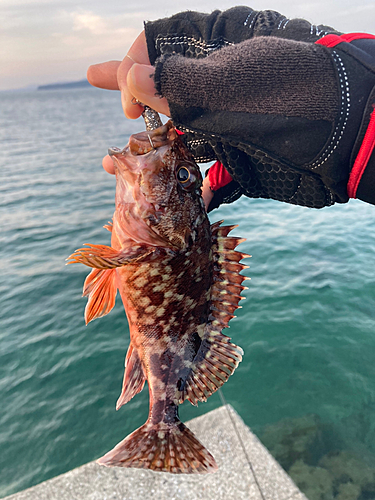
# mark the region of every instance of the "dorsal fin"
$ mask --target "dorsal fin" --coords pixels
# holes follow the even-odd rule
[[[242,359],[243,351],[240,347],[230,342],[230,338],[212,329],[206,329],[202,342],[195,358],[192,363],[191,370],[181,390],[179,402],[180,404],[187,399],[195,406],[199,401],[203,402],[227,381],[234,371]]]
[[[229,232],[237,226],[221,226],[222,221],[211,225],[213,258],[215,262],[214,267],[214,283],[211,289],[211,312],[208,323],[201,338],[201,343],[192,364],[191,369],[181,390],[180,403],[187,399],[195,405],[200,401],[204,401],[228,380],[242,359],[243,352],[241,348],[230,342],[230,338],[221,333],[222,329],[228,327],[229,322],[238,306],[239,301],[244,298],[239,295],[246,287],[242,286],[242,282],[247,278],[239,274],[241,270],[245,269],[249,266],[240,264],[240,260],[251,256],[235,250],[236,246],[245,240],[241,238],[228,237]]]
[[[221,226],[222,220],[211,225],[213,258],[215,262],[214,269],[214,282],[211,292],[211,303],[212,325],[221,329],[226,328],[235,311],[239,307],[238,303],[243,298],[239,295],[246,287],[242,286],[242,282],[248,278],[239,273],[250,266],[240,264],[241,259],[250,257],[250,255],[234,250],[239,244],[245,241],[245,239],[236,237],[228,237],[229,232],[238,226],[237,225],[225,226]]]

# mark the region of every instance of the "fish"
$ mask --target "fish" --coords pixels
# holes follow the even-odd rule
[[[201,195],[202,176],[199,168],[172,123],[167,123],[131,136],[125,149],[112,148],[108,151],[114,163],[116,178],[115,210],[112,222],[105,226],[111,233],[111,245],[86,244],[67,259],[69,263],[80,263],[93,268],[84,283],[83,294],[88,299],[85,311],[86,324],[109,313],[114,306],[117,291],[121,297],[129,324],[130,342],[126,356],[122,390],[116,406],[117,410],[139,393],[147,380],[149,392],[149,415],[146,422],[97,461],[100,465],[142,468],[172,473],[209,473],[218,470],[215,459],[178,417],[178,408],[186,399],[194,405],[204,401],[227,381],[242,359],[243,350],[222,333],[239,305],[245,277],[239,273],[248,267],[239,261],[249,256],[235,249],[244,239],[227,235],[236,225],[222,226],[223,221],[210,224]]]

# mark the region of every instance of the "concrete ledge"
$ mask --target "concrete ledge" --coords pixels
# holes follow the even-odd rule
[[[6,498],[8,500],[135,500],[143,499],[175,500],[225,500],[307,500],[290,478],[245,424],[229,404],[188,422],[189,427],[214,456],[219,466],[219,471],[214,474],[202,475],[175,475],[135,469],[107,468],[100,466],[93,462]],[[240,442],[239,435],[244,446]],[[256,477],[255,481],[252,469]]]

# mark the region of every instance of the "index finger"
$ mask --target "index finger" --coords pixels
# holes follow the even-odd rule
[[[121,61],[113,60],[115,61],[109,61],[93,65],[90,66],[87,71],[87,78],[90,84],[97,87],[109,90],[119,90],[118,82],[117,77],[117,72],[120,65]]]

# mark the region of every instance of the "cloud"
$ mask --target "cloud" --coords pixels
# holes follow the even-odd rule
[[[104,18],[92,12],[88,11],[83,11],[81,12],[75,12],[71,13],[73,21],[73,31],[83,31],[87,30],[95,35],[100,35],[108,33],[108,24]]]
[[[127,15],[99,15],[96,11],[85,9],[54,9],[49,4],[44,12],[34,10],[25,4],[22,9],[18,9],[13,5],[6,9],[0,5],[0,16],[3,20],[0,35],[0,61],[2,72],[0,90],[37,83],[49,83],[62,80],[83,78],[90,64],[108,59],[122,59],[130,46],[143,27],[143,13],[134,13]]]
[[[102,16],[92,11],[80,9],[69,12],[61,12],[64,28],[57,30],[53,33],[54,43],[55,49],[60,52],[66,47],[69,51],[76,49],[75,55],[69,54],[73,59],[85,57],[90,57],[94,60],[101,60],[105,57],[113,58],[117,56],[121,60],[130,46],[143,27],[142,18],[142,14],[136,14],[124,16]]]
[[[130,33],[139,33],[143,27],[143,17],[142,13],[125,14],[113,16],[102,16],[92,11],[79,9],[65,14],[65,16],[70,17],[71,21],[71,25],[69,29],[64,31],[65,34],[72,31],[77,36],[83,38],[91,36],[103,41],[106,38],[111,38],[120,37],[117,43],[121,44],[121,37],[126,36]]]
[[[0,88],[20,87],[34,82],[47,83],[59,80],[84,77],[88,65],[108,59],[122,59],[130,45],[143,27],[143,21],[157,19],[187,9],[185,0],[157,0],[142,0],[128,3],[112,0],[0,0],[0,53],[1,79]],[[374,0],[358,0],[354,6],[352,0],[308,0],[298,3],[293,0],[267,0],[267,4],[262,0],[251,0],[250,5],[256,9],[273,9],[291,17],[299,16],[304,17],[317,24],[329,24],[342,31],[373,31],[373,14],[375,6]],[[223,10],[235,4],[232,0],[206,0],[202,5],[202,0],[191,0],[188,9],[209,12],[217,8]]]

